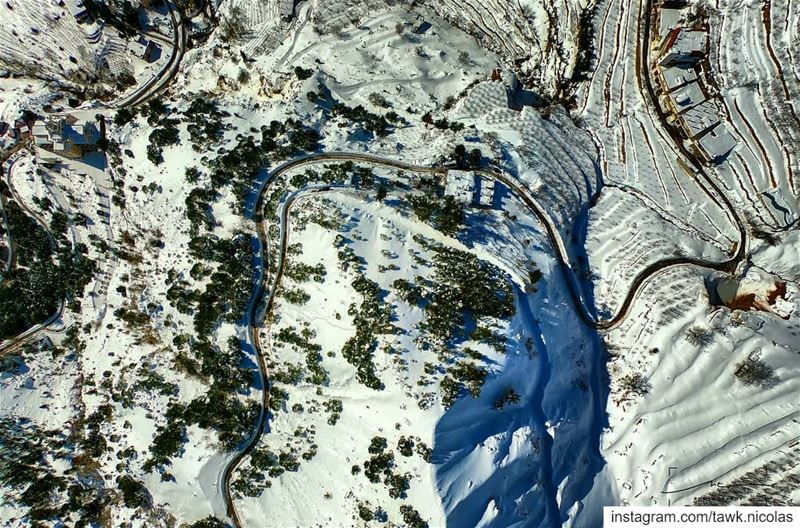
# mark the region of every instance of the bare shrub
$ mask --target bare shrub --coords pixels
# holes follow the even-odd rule
[[[687,329],[686,339],[689,343],[698,348],[703,349],[711,345],[714,340],[714,334],[709,329],[699,326],[694,326]]]
[[[626,396],[632,395],[642,396],[650,392],[651,385],[648,379],[642,373],[634,373],[632,374],[627,374],[620,379],[620,385]]]
[[[765,388],[772,386],[779,381],[774,372],[774,369],[763,360],[756,354],[749,357],[737,365],[735,373],[736,378],[746,385],[753,386],[758,386]]]

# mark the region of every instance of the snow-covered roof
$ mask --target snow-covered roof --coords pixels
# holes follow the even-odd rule
[[[698,144],[706,153],[709,159],[718,161],[729,153],[736,146],[737,142],[735,138],[731,133],[725,123],[720,123],[714,128],[698,140]]]
[[[33,125],[32,134],[37,137],[45,137],[49,138],[50,133],[44,123],[38,123]]]
[[[465,203],[471,203],[474,193],[475,175],[473,171],[453,170],[448,170],[445,189],[445,195],[453,196],[458,201]]]
[[[278,11],[280,16],[284,18],[291,18],[294,13],[294,0],[278,0]]]
[[[691,132],[692,137],[696,136],[714,125],[720,121],[717,107],[710,100],[706,100],[701,103],[691,108],[682,114],[681,117],[684,121],[687,127]]]
[[[679,26],[680,23],[686,10],[685,8],[661,8],[659,11],[659,35],[661,39],[666,38],[671,30]]]
[[[86,123],[73,124],[65,130],[65,138],[68,138],[73,144],[94,144],[96,141],[96,128],[92,122],[84,122]]]
[[[694,30],[682,29],[670,48],[671,52],[681,55],[685,55],[704,54],[706,50],[706,45],[708,36],[706,32],[701,30]]]
[[[675,65],[664,68],[661,71],[666,84],[667,91],[671,91],[676,88],[690,82],[697,80],[697,76],[694,69],[688,67]]]
[[[705,95],[697,82],[691,82],[685,86],[671,93],[670,96],[674,102],[679,112],[692,107],[704,101],[705,99]]]
[[[491,179],[485,178],[480,178],[480,188],[479,192],[478,201],[479,205],[489,207],[493,205],[494,199],[495,185],[495,181]]]
[[[78,19],[85,17],[88,13],[82,1],[80,0],[63,0],[65,6],[72,16]]]
[[[127,46],[128,50],[129,50],[135,55],[140,58],[145,58],[148,52],[148,48],[149,44],[145,40],[145,43],[141,43],[137,41],[130,41]]]

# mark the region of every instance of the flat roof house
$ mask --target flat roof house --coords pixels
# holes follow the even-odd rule
[[[127,48],[131,53],[137,57],[149,62],[154,46],[152,42],[142,38],[142,41],[131,41],[127,43]]]
[[[466,204],[473,203],[475,188],[475,173],[472,171],[467,171],[451,169],[447,171],[445,190],[445,196],[453,196],[456,201]]]
[[[671,31],[662,44],[660,52],[661,57],[661,64],[665,66],[678,63],[689,63],[696,62],[705,57],[707,48],[708,35],[706,31],[702,30],[683,28],[676,28]]]
[[[479,184],[478,201],[478,205],[484,207],[492,207],[494,203],[495,187],[495,180],[483,177],[485,178],[480,178]]]
[[[294,17],[295,9],[295,4],[294,0],[278,0],[278,12],[280,17],[285,21],[289,21]]]
[[[706,100],[701,103],[687,110],[679,116],[682,121],[686,132],[689,137],[693,138],[713,127],[720,121],[718,110],[715,104],[711,100]]]
[[[89,14],[85,6],[81,0],[63,0],[63,4],[73,17],[79,22],[81,22],[87,18]]]
[[[669,92],[677,88],[697,80],[697,76],[693,68],[687,65],[680,64],[676,65],[673,65],[659,69],[663,82],[666,93]]]
[[[705,94],[697,82],[692,82],[672,92],[668,96],[668,101],[672,107],[671,109],[675,114],[679,114],[684,111],[692,107],[701,103],[706,100]]]
[[[696,141],[705,158],[712,163],[719,164],[723,163],[732,150],[736,147],[737,141],[724,122],[719,124]]]
[[[662,7],[658,11],[658,25],[659,37],[662,42],[667,37],[671,31],[679,27],[687,11],[685,7],[678,8]]]

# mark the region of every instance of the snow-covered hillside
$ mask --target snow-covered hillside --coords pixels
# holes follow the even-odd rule
[[[67,1],[0,4],[1,225],[0,341],[0,524],[207,528],[257,526],[598,527],[604,505],[798,504],[800,420],[797,338],[800,283],[797,189],[797,6],[786,0],[759,3],[700,0],[676,8],[643,0],[444,0],[439,2],[232,0],[204,2],[90,2],[91,16]],[[688,55],[671,48],[685,30],[693,34]]]

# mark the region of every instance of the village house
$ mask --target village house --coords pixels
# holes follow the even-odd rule
[[[663,42],[672,30],[679,28],[686,18],[688,11],[686,2],[666,1],[661,3],[657,11],[658,21],[658,33],[659,41]]]
[[[62,4],[76,20],[80,23],[87,19],[89,14],[87,9],[81,0],[62,0]]]
[[[704,93],[698,82],[694,81],[674,91],[670,92],[667,96],[666,101],[669,112],[676,115],[681,113],[703,102],[706,98]]]
[[[40,158],[47,162],[57,162],[62,157],[74,159],[83,157],[86,153],[96,150],[96,145],[100,138],[100,132],[95,123],[91,121],[81,122],[72,116],[57,118],[42,122],[37,122],[34,126],[33,134]]]
[[[29,139],[31,134],[29,126],[25,122],[21,120],[16,120],[14,129],[16,130],[15,136],[18,141],[23,141]]]
[[[697,81],[698,77],[693,67],[683,64],[679,64],[662,68],[657,68],[657,72],[660,76],[660,80],[665,92],[670,92],[691,82]]]
[[[491,207],[494,205],[495,185],[495,180],[487,178],[480,178],[479,183],[478,200],[478,205],[482,207]]]
[[[736,147],[737,141],[725,123],[720,123],[697,140],[696,143],[701,155],[706,161],[717,164],[723,163],[732,150]]]
[[[418,15],[414,23],[414,29],[411,31],[415,34],[420,35],[426,33],[432,26],[432,24],[424,19],[422,16]]]
[[[708,34],[703,30],[678,27],[670,31],[664,40],[659,51],[660,63],[663,66],[667,66],[680,63],[692,63],[697,62],[705,57],[707,48]]]
[[[710,100],[706,100],[701,103],[685,111],[680,117],[680,122],[686,134],[689,138],[697,137],[716,125],[720,120],[718,109],[716,105]]]
[[[281,18],[282,19],[287,22],[291,20],[294,16],[295,10],[295,4],[294,0],[278,0],[278,13]]]
[[[445,196],[452,196],[458,202],[468,205],[473,202],[475,190],[475,181],[476,177],[474,171],[467,171],[451,169],[447,171],[445,190]]]
[[[152,42],[142,38],[140,41],[131,41],[127,43],[127,48],[132,54],[141,59],[149,62],[150,61],[155,48]]]

